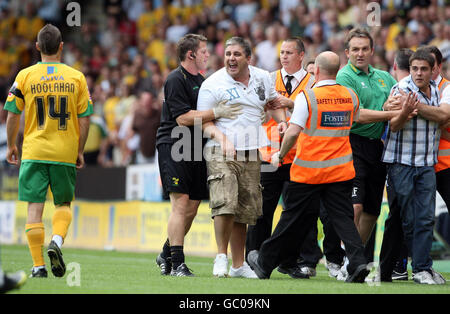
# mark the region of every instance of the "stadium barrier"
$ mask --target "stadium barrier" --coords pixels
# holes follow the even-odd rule
[[[74,201],[72,205],[72,222],[65,241],[65,247],[129,251],[159,252],[167,237],[167,223],[171,208],[169,202],[150,202],[136,201],[102,202]],[[185,254],[205,256],[214,256],[216,252],[216,246],[213,223],[211,216],[208,202],[202,202],[199,208],[198,213],[185,240]],[[27,203],[19,201],[0,201],[0,242],[11,244],[26,244],[26,239],[24,231],[27,213]],[[375,258],[378,259],[384,228],[384,221],[388,214],[388,204],[383,204],[382,212],[377,225],[377,232]],[[46,234],[46,242],[51,238],[51,221],[54,210],[53,202],[49,201],[45,204],[43,218]],[[318,221],[318,239],[320,246],[323,239],[322,224]],[[279,205],[274,216],[274,227],[278,221],[282,209]]]

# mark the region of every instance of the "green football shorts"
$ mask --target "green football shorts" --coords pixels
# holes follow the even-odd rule
[[[76,168],[72,166],[34,162],[23,162],[20,167],[19,176],[19,200],[28,202],[39,203],[45,202],[49,185],[53,195],[55,205],[59,205],[65,203],[69,203],[73,201],[75,188],[76,176]]]

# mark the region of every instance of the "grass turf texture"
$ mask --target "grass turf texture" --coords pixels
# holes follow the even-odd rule
[[[324,294],[332,293],[339,294],[450,294],[450,283],[443,285],[419,285],[410,280],[405,282],[382,283],[377,286],[366,284],[352,284],[341,282],[329,277],[324,265],[320,264],[317,268],[317,276],[310,279],[293,279],[274,270],[270,280],[231,278],[216,278],[212,276],[213,258],[186,256],[186,263],[197,276],[193,278],[184,278],[165,276],[161,276],[155,262],[156,254],[152,253],[138,253],[62,248],[66,265],[76,261],[80,266],[80,286],[68,286],[68,277],[74,274],[69,268],[64,278],[55,278],[51,272],[48,257],[44,254],[49,274],[49,278],[29,278],[23,288],[11,293],[40,294],[54,293],[79,294],[103,293],[108,294],[134,294],[138,293],[161,294]],[[31,258],[27,247],[19,245],[1,245],[1,258],[3,269],[9,271],[25,270],[29,275],[31,266]],[[450,261],[436,261],[434,268],[442,273],[446,280],[450,281]]]

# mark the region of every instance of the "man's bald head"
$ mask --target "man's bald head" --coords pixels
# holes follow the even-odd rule
[[[319,67],[319,72],[324,76],[332,77],[335,78],[339,70],[340,66],[340,60],[339,56],[335,53],[330,51],[326,51],[321,53],[316,57],[315,64],[318,69]]]

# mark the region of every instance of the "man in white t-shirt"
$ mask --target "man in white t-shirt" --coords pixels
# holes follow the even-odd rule
[[[242,105],[242,113],[234,120],[219,118],[212,123],[208,122],[203,125],[205,135],[211,138],[206,145],[205,154],[208,171],[208,182],[210,190],[210,206],[212,210],[218,253],[214,262],[213,275],[220,277],[228,276],[235,277],[258,278],[244,260],[244,252],[247,224],[255,224],[257,218],[262,212],[262,202],[260,180],[260,172],[261,162],[258,149],[269,144],[266,134],[261,125],[265,107],[269,103],[273,104],[269,109],[272,116],[279,124],[279,130],[281,134],[287,129],[285,110],[281,108],[275,109],[279,103],[274,85],[268,72],[249,65],[251,56],[251,47],[247,41],[239,37],[233,37],[225,43],[225,67],[219,70],[206,79],[200,88],[197,105],[197,110],[208,110],[227,100],[227,105],[238,104]],[[232,266],[227,273],[228,261],[227,256],[229,242],[232,255]]]

